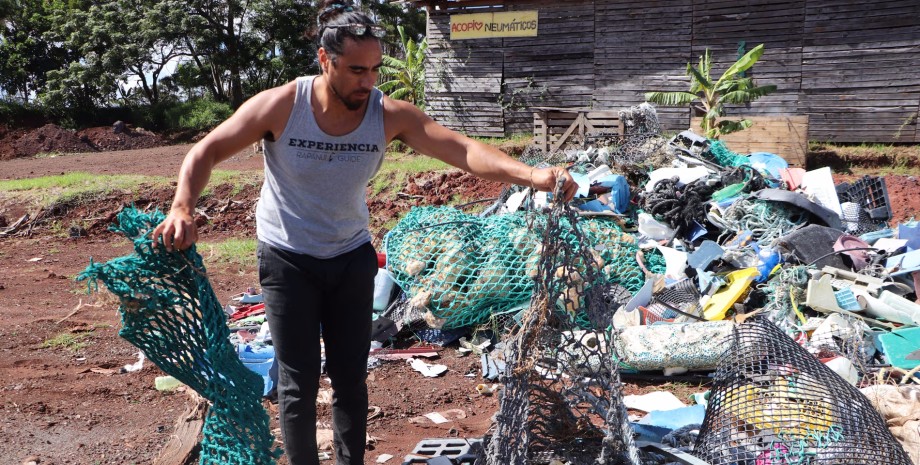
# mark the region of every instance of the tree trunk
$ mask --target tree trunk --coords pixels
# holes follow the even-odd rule
[[[230,84],[230,103],[233,109],[238,108],[243,102],[243,97],[240,73],[239,56],[239,45],[234,27],[234,22],[235,14],[232,5],[228,7],[227,26],[227,49],[229,58]]]

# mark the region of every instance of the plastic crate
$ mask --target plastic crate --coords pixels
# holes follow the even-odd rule
[[[437,457],[446,457],[452,460],[455,465],[473,465],[482,448],[482,439],[446,438],[430,438],[421,440],[415,447],[412,453],[406,456],[402,465],[427,464],[429,459]]]

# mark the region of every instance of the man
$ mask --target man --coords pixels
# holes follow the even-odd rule
[[[379,168],[388,142],[397,139],[421,153],[434,157],[486,179],[523,185],[546,191],[554,189],[558,178],[563,181],[562,197],[570,200],[578,187],[562,168],[534,169],[489,146],[442,127],[410,103],[389,99],[374,87],[382,62],[381,29],[369,17],[340,2],[327,6],[320,15],[318,60],[323,74],[298,80],[255,95],[189,151],[182,165],[174,200],[167,218],[153,231],[153,242],[161,241],[168,251],[187,249],[199,238],[194,220],[194,207],[215,165],[259,140],[264,142],[265,178],[257,211],[259,276],[279,368],[278,397],[284,448],[291,464],[317,464],[315,405],[320,371],[320,331],[325,348],[327,373],[332,381],[334,440],[338,464],[363,464],[367,407],[366,367],[369,345],[376,257],[368,231],[366,184]]]

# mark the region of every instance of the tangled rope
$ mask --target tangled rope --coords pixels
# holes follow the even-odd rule
[[[721,224],[724,230],[723,236],[729,233],[736,233],[742,231],[750,231],[754,239],[766,246],[772,246],[776,240],[808,222],[808,216],[803,210],[788,207],[784,205],[757,199],[741,199],[732,204],[721,219],[715,219],[710,216],[710,220]]]
[[[702,223],[706,221],[708,204],[719,183],[711,185],[704,178],[678,188],[679,178],[675,176],[669,179],[665,179],[656,183],[652,192],[645,192],[640,194],[640,206],[658,220],[666,223],[679,234],[692,229],[695,223]]]

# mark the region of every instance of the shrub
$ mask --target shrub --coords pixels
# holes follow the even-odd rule
[[[216,126],[232,115],[233,109],[228,103],[218,102],[208,99],[198,99],[176,104],[164,110],[164,126],[169,129],[183,129],[208,130]]]

